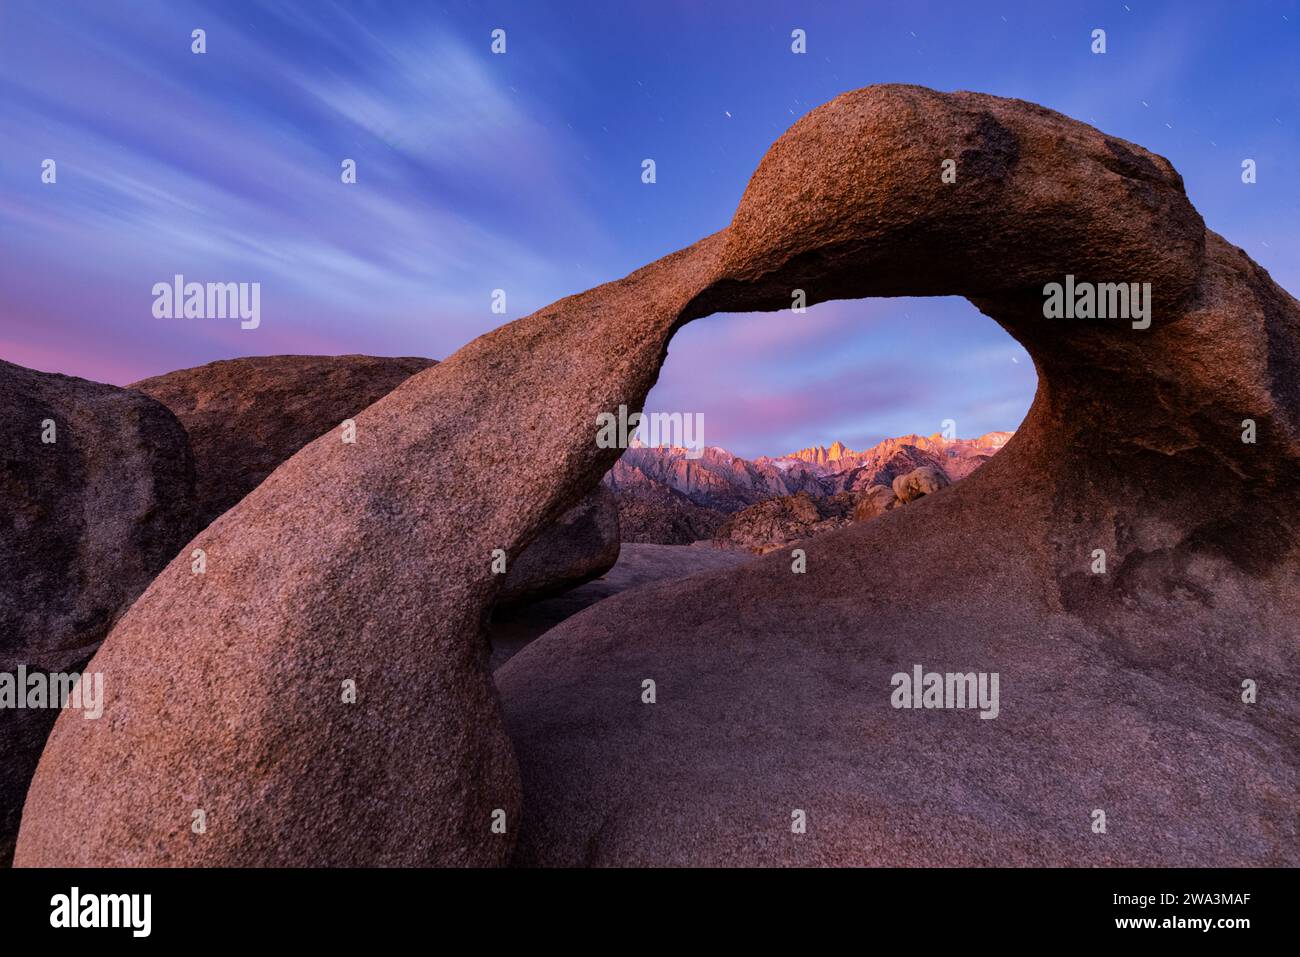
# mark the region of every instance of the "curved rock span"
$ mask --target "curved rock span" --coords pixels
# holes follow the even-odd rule
[[[374,403],[415,373],[436,365],[436,360],[418,357],[275,355],[222,360],[138,381],[129,387],[167,406],[185,428],[194,455],[198,527],[206,526],[259,485],[278,466],[312,440],[334,429],[347,430],[350,416]],[[535,540],[531,548],[510,566],[500,603],[520,604],[554,594],[606,573],[617,561],[619,541],[617,504],[606,488],[600,486]]]
[[[358,415],[359,443],[313,442],[192,543],[208,550],[208,575],[195,577],[183,552],[118,624],[93,662],[112,686],[103,722],[59,719],[28,799],[17,855],[19,863],[401,863],[505,861],[514,838],[521,863],[1296,863],[1297,539],[1300,402],[1300,306],[1241,251],[1206,229],[1167,160],[1039,106],[988,96],[885,85],[846,94],[803,117],[764,156],[728,228],[617,281],[569,298],[481,337]],[[514,657],[496,676],[526,799],[519,815],[516,770],[484,661],[483,624],[499,585],[490,550],[515,554],[598,481],[617,453],[593,441],[598,413],[642,406],[677,327],[714,312],[787,309],[797,288],[812,302],[861,296],[964,295],[1024,345],[1038,368],[1039,390],[1025,422],[1003,451],[961,484],[807,544],[804,573],[780,552],[735,569],[623,593],[576,616]],[[999,673],[999,715],[891,707],[891,675],[924,671]],[[1065,279],[1152,284],[1151,321],[1044,318],[1043,287]],[[336,703],[338,681],[352,675],[363,692],[350,712]],[[206,835],[190,833],[194,807],[211,808]],[[503,808],[508,834],[491,833],[491,810]],[[943,159],[956,159],[956,183],[941,182]],[[1257,682],[1256,703],[1242,701],[1245,680]],[[502,460],[503,435],[521,454]]]

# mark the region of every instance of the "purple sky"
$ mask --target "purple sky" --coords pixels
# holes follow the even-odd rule
[[[915,82],[943,89],[973,89],[1038,101],[1170,157],[1207,221],[1295,290],[1300,248],[1296,106],[1300,91],[1300,15],[1295,0],[1228,5],[1191,2],[821,3],[616,3],[34,2],[7,0],[0,8],[0,356],[23,365],[119,383],[219,358],[288,352],[447,355],[477,335],[570,293],[613,279],[726,225],[762,152],[802,114],[840,92],[877,82]],[[1028,357],[1003,331],[960,299],[828,302],[805,313],[710,317],[678,334],[649,408],[705,413],[705,440],[751,457],[841,439],[855,448],[903,432],[935,432],[950,417],[964,436],[1017,426],[1034,393]],[[150,288],[180,272],[190,280],[261,282],[262,324],[242,331],[237,321],[154,319]],[[358,161],[358,184],[339,183],[342,158]],[[1089,53],[1092,28],[1108,30],[1108,53]],[[789,52],[793,27],[807,30],[808,54]],[[1240,183],[1240,161],[1255,158],[1260,182]],[[58,161],[58,184],[40,183],[42,159]],[[490,32],[507,29],[507,54],[491,55]],[[206,29],[208,53],[190,53],[190,31]],[[640,183],[642,158],[656,159],[658,183]],[[494,288],[507,290],[506,315],[489,311]]]

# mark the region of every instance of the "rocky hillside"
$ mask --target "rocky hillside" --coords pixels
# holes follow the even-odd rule
[[[687,449],[631,447],[604,478],[618,497],[623,541],[663,544],[685,544],[713,536],[731,517],[756,505],[794,497],[812,502],[848,495],[849,509],[872,485],[891,487],[895,479],[925,467],[935,468],[953,482],[966,477],[1001,448],[1014,432],[993,432],[974,439],[945,440],[941,435],[910,435],[886,440],[861,452],[849,449],[841,442],[804,449],[788,455],[747,460],[716,447],[706,448],[698,458],[689,458]],[[805,506],[789,503],[776,511],[807,517]],[[741,531],[734,527],[722,537],[728,540]],[[745,533],[747,547],[755,545]],[[791,539],[777,538],[778,544]]]
[[[1006,444],[1014,432],[991,432],[977,438],[945,440],[939,433],[927,436],[913,434],[885,440],[865,450],[855,452],[837,441],[829,447],[819,446],[801,450],[778,459],[759,458],[756,465],[777,464],[794,460],[811,467],[829,486],[831,493],[859,488],[873,483],[883,469],[896,471],[904,464],[902,460],[891,462],[901,453],[907,456],[906,463],[915,468],[924,465],[938,465],[954,480],[966,477]]]
[[[790,543],[845,526],[855,519],[855,495],[847,492],[830,497],[814,498],[805,491],[795,495],[777,498],[756,504],[730,517],[715,534],[714,541],[723,546],[762,554]]]

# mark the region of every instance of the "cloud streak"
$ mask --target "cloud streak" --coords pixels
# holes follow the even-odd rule
[[[360,352],[444,357],[493,326],[630,271],[726,225],[762,153],[800,114],[846,90],[878,82],[918,82],[944,89],[979,89],[1041,102],[1168,155],[1210,224],[1291,285],[1300,280],[1300,204],[1289,187],[1288,157],[1296,155],[1294,49],[1300,24],[1287,3],[1259,2],[1250,13],[1202,10],[1194,20],[1173,0],[1073,8],[1010,0],[994,15],[976,5],[825,4],[799,11],[810,53],[789,53],[786,4],[756,0],[743,11],[699,3],[633,10],[625,5],[437,5],[410,0],[371,4],[293,0],[268,5],[180,0],[112,5],[89,1],[7,0],[0,8],[0,165],[0,356],[26,364],[118,383],[227,356],[281,352]],[[933,431],[952,417],[963,435],[1015,427],[1034,393],[1033,364],[999,328],[959,299],[823,303],[803,315],[714,316],[679,333],[651,400],[661,408],[705,411],[709,440],[750,456],[838,439],[860,445],[887,434]],[[254,334],[217,323],[153,320],[150,288],[179,272],[193,279],[263,283],[263,324]],[[1260,183],[1243,188],[1237,171],[1244,155],[1260,160]],[[1092,27],[1108,29],[1109,53],[1089,53]],[[507,28],[509,53],[490,54],[490,31]],[[58,185],[40,184],[40,162],[58,159]],[[358,184],[338,181],[343,158],[357,160]],[[190,31],[207,29],[208,53],[190,53]],[[640,183],[640,162],[657,159],[658,183]],[[506,315],[488,309],[495,288],[507,290]]]

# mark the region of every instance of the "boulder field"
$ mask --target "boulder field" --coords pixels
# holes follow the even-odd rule
[[[208,552],[206,576],[178,556],[115,627],[91,663],[113,687],[101,722],[61,715],[36,773],[16,851],[19,864],[1082,864],[1296,864],[1298,551],[1300,435],[1300,306],[1240,250],[1206,229],[1167,160],[1034,104],[977,94],[881,85],[845,94],[803,117],[767,151],[727,228],[613,283],[568,298],[482,336],[357,415],[358,443],[317,438],[190,543]],[[642,406],[678,327],[713,313],[788,309],[796,288],[811,302],[872,296],[963,295],[1020,341],[1036,363],[1040,388],[1024,423],[1002,451],[961,483],[807,543],[804,569],[780,551],[733,569],[626,591],[571,617],[489,675],[484,630],[503,577],[492,573],[494,548],[514,556],[597,484],[618,453],[594,442],[598,414]],[[925,671],[999,673],[999,715],[891,708],[892,674]],[[1043,287],[1065,279],[1150,283],[1150,322],[1045,318]],[[338,704],[339,681],[356,679],[358,705]],[[192,808],[209,808],[207,833],[191,833]],[[940,181],[943,159],[956,159],[956,183]]]

